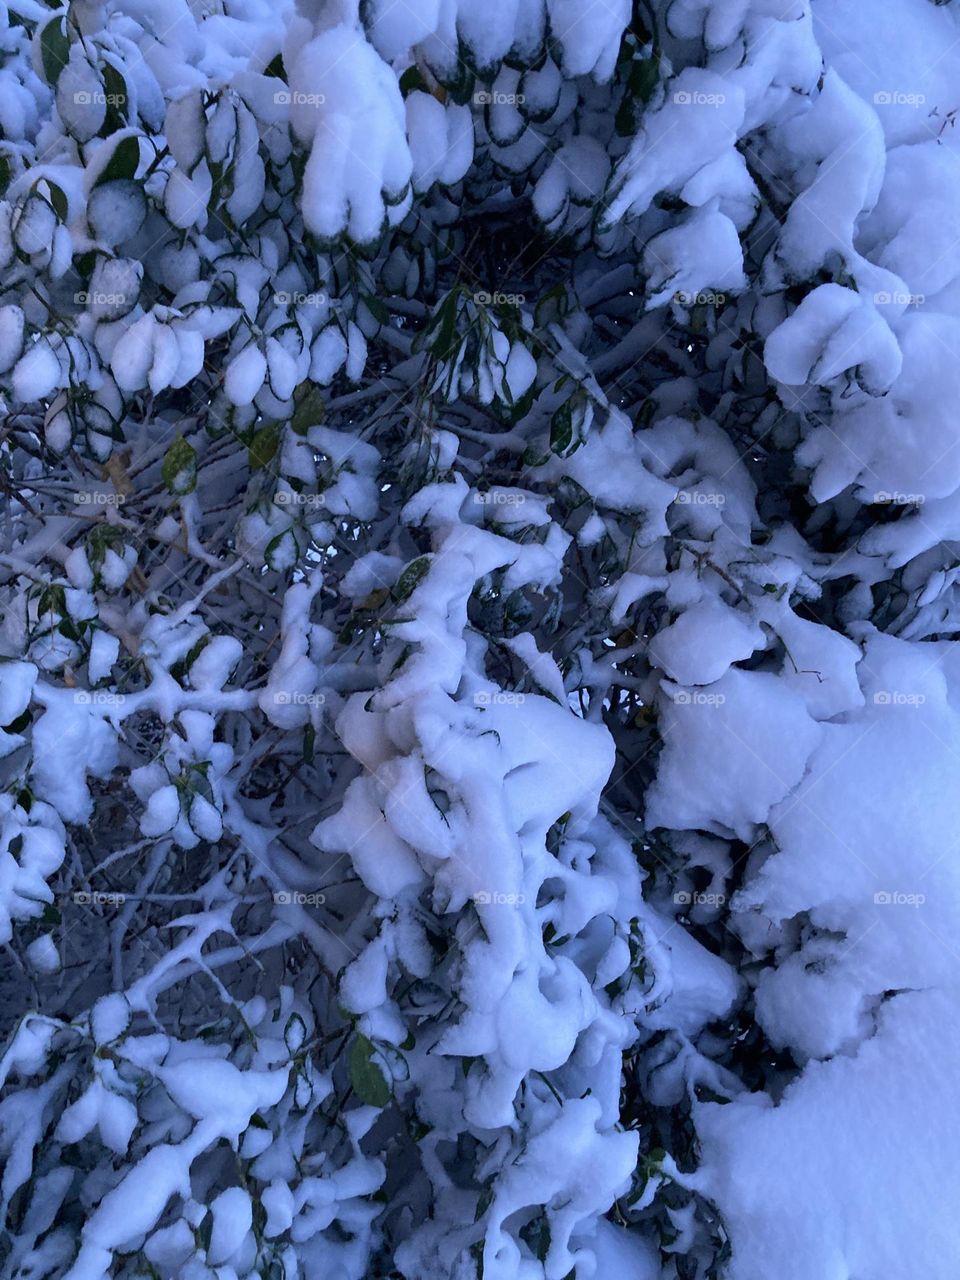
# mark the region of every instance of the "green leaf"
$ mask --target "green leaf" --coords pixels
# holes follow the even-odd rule
[[[170,493],[176,496],[183,496],[193,492],[196,486],[197,476],[197,459],[196,450],[179,434],[168,450],[162,465],[162,477]]]
[[[292,530],[288,528],[270,540],[264,551],[264,558],[268,567],[276,571],[285,571],[294,565],[300,553],[295,536]]]
[[[106,135],[126,126],[128,119],[128,110],[130,99],[126,80],[119,70],[107,61],[102,68],[104,87],[107,99],[107,107],[105,123],[109,127],[101,131]]]
[[[284,1041],[289,1053],[294,1054],[301,1048],[307,1037],[307,1029],[305,1021],[299,1013],[294,1012],[288,1018],[284,1028]]]
[[[430,556],[423,556],[412,562],[403,570],[393,590],[393,595],[396,600],[402,602],[410,596],[429,569]]]
[[[404,98],[414,91],[430,92],[429,87],[419,67],[413,65],[405,70],[398,81],[401,93]]]
[[[550,440],[550,447],[552,452],[562,457],[571,451],[571,447],[573,440],[573,420],[571,400],[567,400],[556,410],[551,419]]]
[[[248,458],[250,469],[255,470],[266,468],[277,453],[280,437],[280,429],[278,423],[270,423],[256,432],[248,448]]]
[[[50,20],[41,32],[40,39],[41,60],[45,77],[49,85],[55,89],[60,75],[69,60],[70,41],[66,31],[64,15],[60,15]]]
[[[68,202],[65,194],[59,186],[53,183],[48,181],[47,186],[49,190],[49,201],[61,222],[66,222],[68,217]]]
[[[326,415],[326,406],[321,390],[315,386],[311,386],[303,396],[298,399],[291,423],[292,431],[299,436],[306,436],[311,427],[322,424]]]
[[[626,89],[615,118],[615,126],[617,133],[623,136],[634,134],[639,127],[644,107],[650,100],[660,80],[660,53],[655,51],[651,57],[634,59],[629,70]]]
[[[351,1047],[349,1058],[349,1066],[351,1083],[355,1093],[362,1102],[381,1108],[386,1107],[391,1095],[390,1087],[382,1072],[372,1059],[374,1047],[370,1040],[362,1034],[358,1034]]]
[[[441,73],[439,67],[434,73],[448,91],[453,102],[458,105],[466,105],[472,98],[475,81],[475,73],[471,67],[468,52],[461,41],[458,45],[458,54],[456,59],[452,61],[453,71]]]
[[[134,179],[140,158],[140,148],[139,139],[132,135],[126,135],[116,146],[107,164],[98,177],[94,185],[101,186],[113,181]]]
[[[286,76],[282,53],[278,52],[265,69],[263,73],[265,77],[278,78],[286,82]]]
[[[363,302],[373,317],[379,324],[384,325],[388,324],[390,318],[388,309],[380,299],[372,295],[366,293],[361,295]]]
[[[32,719],[32,713],[28,707],[22,714],[9,724],[2,727],[4,733],[13,734],[21,733],[24,729],[28,727]]]
[[[454,290],[447,297],[442,304],[437,314],[438,332],[433,344],[433,354],[439,360],[445,360],[451,357],[459,344],[457,330],[458,304],[457,294]]]

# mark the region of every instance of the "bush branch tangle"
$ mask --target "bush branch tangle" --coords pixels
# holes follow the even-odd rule
[[[960,149],[960,6],[947,0],[447,0],[11,0],[0,15],[0,936],[4,948],[0,1117],[0,1276],[5,1280],[767,1280],[955,1280],[958,1122],[960,627]]]

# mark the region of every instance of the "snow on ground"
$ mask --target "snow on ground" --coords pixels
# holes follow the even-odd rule
[[[960,1174],[951,1119],[960,1108],[960,1032],[955,1014],[960,986],[895,995],[880,1014],[877,1034],[853,1056],[810,1065],[775,1108],[760,1094],[726,1105],[706,1104],[698,1109],[697,1123],[705,1151],[698,1182],[719,1204],[734,1245],[727,1280],[918,1280],[955,1280],[960,1244],[960,1223],[955,1213],[942,1211],[960,1199]]]

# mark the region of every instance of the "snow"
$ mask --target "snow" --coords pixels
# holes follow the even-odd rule
[[[682,685],[709,684],[721,678],[733,663],[750,657],[754,650],[765,647],[764,635],[758,626],[743,615],[716,600],[703,600],[685,609],[673,623],[659,631],[649,647],[650,657],[673,680]]]
[[[577,1267],[577,1254],[569,1239],[580,1222],[603,1206],[611,1191],[616,1194],[625,1184],[636,1162],[638,1135],[630,1133],[599,1134],[596,1127],[599,1116],[599,1104],[591,1097],[567,1102],[559,1117],[533,1138],[517,1164],[505,1171],[491,1210],[491,1222],[484,1248],[484,1270],[505,1273],[509,1259],[517,1257],[516,1243],[502,1231],[503,1222],[515,1211],[529,1205],[544,1205],[550,1225],[550,1245],[546,1260],[549,1274],[563,1275]]]
[[[38,674],[37,668],[32,663],[12,661],[0,663],[0,725],[8,725],[19,718],[29,706]]]
[[[8,304],[0,307],[0,372],[6,373],[15,365],[23,349],[24,331],[24,311],[16,304]]]
[[[630,18],[629,0],[618,0],[614,3],[606,3],[591,10],[585,9],[575,0],[547,0],[547,8],[552,28],[558,36],[563,53],[563,70],[571,76],[593,74],[598,81],[606,80],[612,73],[619,48],[620,37]]]
[[[50,934],[41,934],[27,946],[26,953],[29,964],[38,973],[47,975],[57,972],[60,967],[60,957],[55,943]]]
[[[68,691],[63,691],[51,701],[33,727],[34,756],[32,774],[32,784],[37,794],[51,804],[66,822],[83,822],[87,820],[92,810],[92,801],[85,777],[86,771],[100,778],[110,775],[117,762],[117,736],[115,730],[93,708],[78,706]]]
[[[145,207],[142,189],[129,179],[104,183],[94,188],[89,197],[87,209],[87,215],[94,238],[112,248],[123,244],[128,241],[137,233],[144,221]]]
[[[775,1265],[779,1280],[808,1280],[813,1276],[888,1276],[900,1280],[922,1274],[934,1280],[950,1280],[960,1245],[955,1217],[935,1210],[960,1196],[960,1178],[953,1155],[953,1130],[943,1122],[960,1104],[955,1064],[960,1047],[953,1011],[957,990],[903,992],[893,997],[879,1013],[875,1033],[855,1054],[812,1065],[774,1107],[761,1096],[747,1096],[724,1107],[709,1103],[698,1108],[697,1124],[705,1159],[696,1183],[717,1205],[732,1235],[733,1253],[727,1272],[731,1280],[754,1280]]]
[[[766,366],[772,377],[783,383],[795,386],[807,383],[826,384],[847,370],[856,368],[864,387],[878,395],[887,390],[900,374],[903,362],[899,345],[888,325],[874,306],[853,291],[837,285],[821,285],[806,297],[797,309],[767,339],[764,355]]]
[[[233,357],[225,369],[224,390],[229,401],[236,406],[241,407],[251,404],[263,385],[267,372],[267,358],[255,343],[251,342]]]
[[[335,323],[326,326],[316,338],[311,349],[310,378],[323,386],[329,385],[346,360],[347,352],[347,344],[343,334]]]
[[[411,156],[414,190],[424,191],[437,182],[450,186],[464,176],[473,159],[473,124],[469,109],[463,106],[441,104],[433,95],[417,91],[408,96],[405,103],[406,125]]]
[[[917,3],[913,0],[863,0],[818,0],[813,7],[814,32],[826,58],[848,85],[873,107],[886,136],[888,146],[921,141],[938,135],[943,117],[957,105],[953,59],[945,55],[957,38],[956,15],[950,8]]]
[[[514,402],[519,401],[532,386],[537,374],[537,362],[533,355],[523,343],[515,342],[511,345],[504,369],[504,379]]]
[[[757,823],[767,822],[772,807],[798,786],[822,732],[808,713],[801,696],[783,685],[773,674],[732,669],[705,689],[688,689],[663,681],[659,700],[664,746],[657,777],[647,796],[646,825],[734,834],[749,843]]]
[[[9,952],[0,1131],[11,1275],[91,1280],[145,1267],[173,1280],[280,1275],[491,1280],[955,1278],[956,1041],[960,718],[960,447],[960,326],[958,8],[915,0],[676,0],[659,6],[567,1],[142,0],[57,10],[18,0],[4,29],[0,119],[8,161],[0,204],[0,463],[0,942]],[[167,458],[177,434],[191,441],[199,491],[170,493]]]
[[[239,1249],[252,1225],[252,1206],[249,1194],[240,1187],[230,1187],[219,1194],[210,1205],[213,1222],[207,1254],[208,1263],[216,1266],[227,1262]]]
[[[289,57],[290,121],[296,136],[311,147],[304,178],[303,213],[306,226],[319,237],[332,238],[344,232],[361,245],[376,239],[387,216],[386,197],[395,207],[411,177],[412,163],[405,135],[404,107],[395,76],[370,45],[345,23],[325,31]]]
[[[656,111],[645,118],[644,126],[615,175],[616,193],[605,216],[608,222],[614,222],[628,212],[642,214],[659,192],[669,191],[683,196],[687,183],[732,145],[743,122],[745,105],[743,91],[729,81],[703,69],[687,67],[669,83],[666,98]],[[702,205],[718,193],[715,182],[712,190],[697,193],[696,205]]]
[[[172,1194],[189,1195],[189,1171],[182,1152],[172,1145],[162,1143],[152,1148],[135,1167],[128,1172],[119,1184],[104,1197],[84,1227],[81,1249],[74,1266],[66,1273],[72,1280],[99,1280],[110,1259],[110,1251],[138,1238],[155,1225]]]
[[[203,796],[195,795],[190,803],[189,820],[192,830],[202,839],[212,843],[219,841],[223,832],[222,818],[216,807]]]
[[[643,266],[647,276],[648,306],[657,306],[677,295],[681,305],[693,305],[700,299],[708,300],[720,297],[715,305],[723,305],[727,295],[742,291],[746,283],[742,263],[742,253],[737,228],[729,217],[719,211],[715,200],[702,209],[696,209],[679,225],[654,236],[644,247]]]
[[[90,656],[88,664],[88,676],[92,686],[108,677],[119,656],[119,639],[104,631],[99,630],[94,632],[91,642]]]
[[[29,348],[17,362],[13,372],[13,387],[15,396],[19,402],[27,404],[48,398],[60,384],[62,376],[60,362],[46,339],[42,339]]]
[[[126,999],[122,994],[116,992],[100,998],[93,1007],[91,1014],[91,1030],[95,1040],[99,1044],[107,1043],[118,1039],[126,1029],[129,1022],[130,1012]]]
[[[171,830],[179,818],[181,806],[180,796],[175,786],[169,784],[160,788],[150,796],[140,823],[140,828],[144,835],[161,835]]]
[[[171,1097],[189,1114],[200,1120],[210,1120],[222,1135],[234,1142],[256,1111],[274,1105],[284,1092],[286,1081],[282,1072],[242,1071],[223,1059],[189,1057],[173,1065],[161,1068],[158,1074]]]

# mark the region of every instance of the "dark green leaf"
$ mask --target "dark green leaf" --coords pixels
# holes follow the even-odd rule
[[[197,458],[195,450],[182,436],[178,436],[168,450],[162,465],[162,476],[165,484],[170,493],[176,496],[183,496],[192,492],[196,488],[197,472]]]
[[[397,601],[402,602],[410,596],[429,569],[430,556],[423,556],[412,562],[403,570],[398,581],[393,589],[393,596]]]
[[[282,53],[278,52],[273,59],[264,70],[263,74],[267,77],[277,78],[286,81],[286,76]]]
[[[414,65],[406,69],[401,76],[399,82],[401,94],[405,98],[411,93],[415,91],[430,92],[428,85],[418,66]]]
[[[70,41],[66,31],[64,15],[59,15],[48,22],[41,32],[40,41],[41,59],[45,77],[48,83],[55,88],[60,75],[69,60]]]
[[[132,180],[135,176],[140,157],[140,146],[138,137],[128,135],[120,140],[105,167],[97,178],[95,186],[100,186],[113,181],[124,180]]]
[[[66,222],[68,217],[68,204],[66,196],[62,189],[54,183],[48,182],[47,185],[49,189],[49,200],[61,222]]]
[[[362,294],[362,301],[375,319],[382,325],[389,323],[389,312],[387,308],[381,300],[369,294]]]
[[[555,412],[552,417],[550,435],[550,446],[553,453],[563,457],[570,451],[573,440],[573,425],[571,400],[566,400]]]
[[[32,715],[28,707],[22,714],[9,724],[3,727],[3,732],[11,734],[17,734],[23,731],[31,722]]]
[[[248,457],[249,465],[252,470],[262,469],[268,465],[277,453],[280,437],[280,429],[278,424],[270,423],[256,432],[248,448]]]
[[[305,436],[311,427],[322,424],[325,418],[326,410],[325,402],[321,390],[315,386],[311,386],[297,402],[291,423],[291,427],[296,435]]]
[[[386,1106],[390,1099],[390,1087],[381,1070],[372,1059],[375,1046],[364,1036],[359,1033],[351,1046],[349,1058],[350,1080],[355,1093],[362,1102],[381,1108]]]

